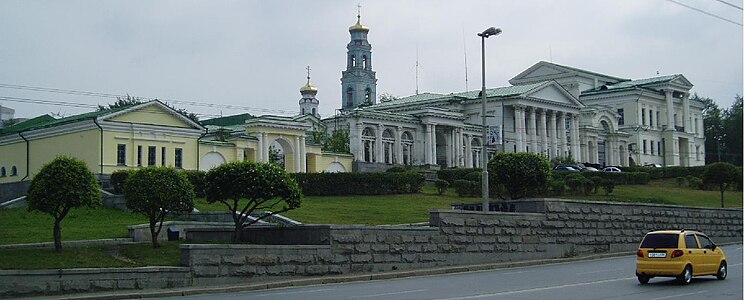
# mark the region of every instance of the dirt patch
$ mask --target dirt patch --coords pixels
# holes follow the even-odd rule
[[[120,251],[120,247],[118,246],[108,246],[110,247],[105,247],[104,250],[107,254],[111,255],[114,259],[130,264],[136,265],[138,263],[122,255]]]

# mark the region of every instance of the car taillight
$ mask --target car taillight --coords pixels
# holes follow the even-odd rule
[[[644,257],[644,253],[642,249],[639,249],[637,252],[637,256],[640,257]]]
[[[671,254],[671,258],[679,257],[683,255],[683,250],[674,250]]]

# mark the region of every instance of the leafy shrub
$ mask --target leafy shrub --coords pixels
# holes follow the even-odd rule
[[[457,179],[459,180],[455,180],[453,186],[458,196],[463,197],[474,197],[482,195],[481,185],[481,181],[473,181],[461,179]]]
[[[206,172],[198,170],[184,170],[183,173],[194,188],[195,196],[201,198],[205,197],[205,190],[206,188],[205,184],[206,176]]]
[[[397,173],[403,172],[407,172],[408,171],[406,167],[402,165],[394,165],[394,166],[386,170],[386,172]]]
[[[685,177],[676,177],[676,181],[677,187],[684,187],[682,186],[686,185],[687,179],[686,181]]]
[[[579,194],[581,191],[583,184],[584,186],[584,181],[588,181],[588,179],[580,174],[578,173],[572,173],[566,176],[566,183],[573,194]]]
[[[437,175],[438,179],[446,180],[452,185],[455,180],[461,179],[465,179],[465,176],[471,173],[480,171],[480,169],[470,168],[453,168],[451,169],[444,169],[437,171]]]
[[[130,170],[117,170],[112,173],[110,179],[110,183],[112,187],[115,194],[123,194],[124,190],[124,184],[126,181],[129,175],[132,171]]]
[[[593,182],[594,186],[593,192],[594,194],[598,193],[599,187],[601,186],[602,178],[603,177],[597,176],[593,176],[589,179]]]
[[[497,153],[494,157],[488,164],[489,172],[493,172],[495,177],[499,183],[504,185],[511,199],[518,199],[538,192],[546,186],[551,172],[550,168],[550,164],[545,157],[534,153],[520,152],[522,153]]]
[[[419,192],[425,182],[425,177],[420,173],[413,171],[406,172],[357,173],[299,173],[291,174],[297,181],[304,194],[310,196],[364,195],[400,194],[415,193]]]
[[[438,194],[441,195],[448,189],[450,184],[447,181],[439,179],[435,181],[435,186],[437,189]]]
[[[695,177],[691,177],[691,178],[687,180],[687,186],[694,189],[708,190],[708,188],[707,186],[703,184],[703,180],[701,178]]]
[[[586,180],[582,181],[582,185],[583,191],[585,195],[588,195],[595,191],[596,189],[594,181],[593,181],[589,179],[584,179]]]
[[[561,180],[552,180],[550,184],[550,189],[555,196],[562,196],[565,191],[565,181]]]
[[[612,193],[614,189],[615,185],[615,182],[611,179],[602,179],[601,184],[602,188],[605,190],[605,194],[608,195]]]

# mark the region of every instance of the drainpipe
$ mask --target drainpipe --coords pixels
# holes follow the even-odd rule
[[[103,142],[103,129],[97,121],[97,118],[94,118],[93,121],[95,124],[100,130],[100,175],[103,175],[103,153],[104,149]]]
[[[26,143],[26,175],[19,181],[23,181],[29,177],[30,171],[29,167],[30,165],[30,142],[23,136],[21,132],[18,132],[18,134]]]
[[[197,139],[196,150],[196,166],[197,166],[196,170],[200,170],[200,150],[199,152],[200,146],[200,140],[208,134],[208,128],[205,128],[206,131]]]

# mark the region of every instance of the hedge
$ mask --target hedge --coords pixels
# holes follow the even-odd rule
[[[593,177],[599,177],[603,179],[609,179],[613,181],[616,185],[633,185],[648,184],[651,178],[649,174],[645,172],[622,172],[618,173],[610,172],[591,172],[569,173],[560,173],[554,172],[554,176],[558,176],[563,179],[569,174],[578,174],[582,175],[587,178],[591,179]]]
[[[418,193],[425,182],[425,177],[421,174],[417,172],[382,172],[380,173],[298,173],[292,174],[299,184],[305,196],[330,196],[353,195],[372,195]]]
[[[206,188],[205,184],[206,178],[206,172],[198,170],[184,170],[182,171],[188,180],[193,186],[196,197],[202,198],[205,197],[205,192]]]
[[[112,173],[110,177],[110,184],[113,189],[113,193],[118,194],[123,194],[124,190],[124,184],[132,170],[117,170]]]
[[[449,182],[452,187],[454,185],[454,181],[463,179],[467,180],[466,176],[471,173],[478,172],[482,172],[482,169],[470,168],[453,168],[451,169],[442,169],[437,172],[438,179],[445,180]]]
[[[670,178],[685,177],[690,175],[696,177],[701,177],[705,169],[705,166],[686,167],[674,166],[669,167],[624,167],[620,169],[626,172],[644,172],[649,174],[651,179],[661,179]]]

